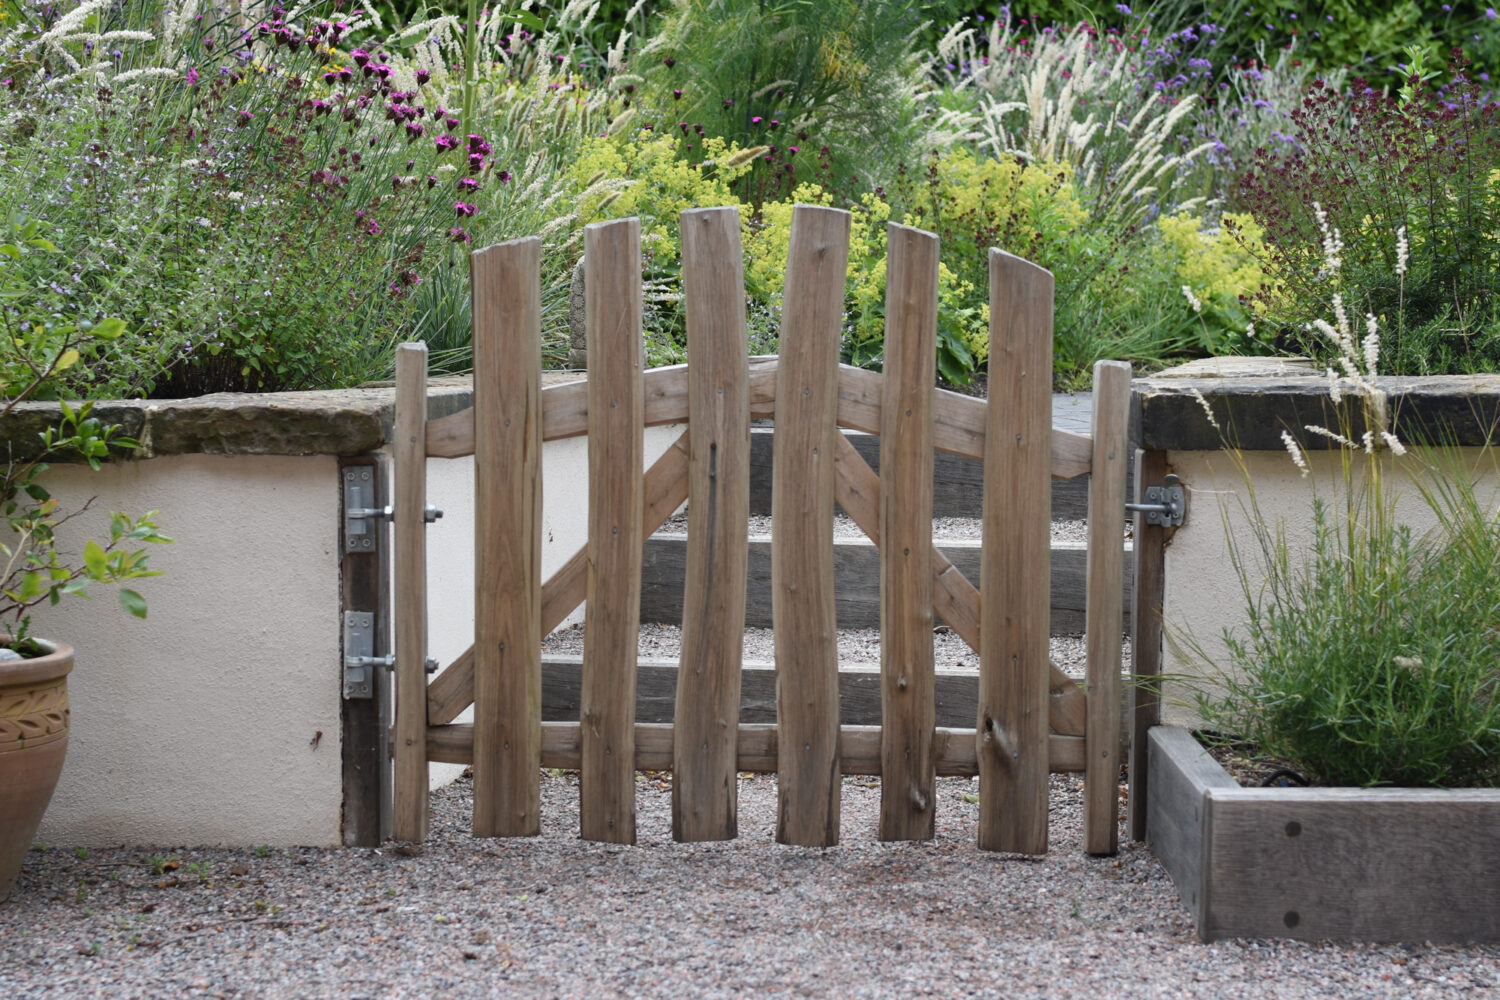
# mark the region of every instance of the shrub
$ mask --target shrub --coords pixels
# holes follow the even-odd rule
[[[1334,785],[1493,785],[1500,775],[1500,601],[1491,576],[1500,559],[1500,509],[1488,510],[1477,500],[1469,473],[1452,454],[1433,451],[1424,466],[1388,430],[1388,401],[1374,379],[1381,342],[1372,315],[1363,338],[1352,330],[1341,300],[1334,295],[1336,325],[1318,319],[1316,328],[1334,344],[1339,371],[1329,370],[1330,392],[1344,419],[1337,429],[1306,428],[1338,446],[1333,497],[1315,496],[1311,553],[1293,555],[1280,522],[1267,520],[1252,495],[1246,509],[1255,546],[1248,553],[1231,549],[1244,589],[1249,619],[1245,631],[1224,634],[1235,671],[1218,695],[1204,695],[1199,704],[1210,724],[1251,740],[1271,754],[1287,758],[1316,780]],[[1431,537],[1419,541],[1397,518],[1390,479],[1398,461],[1408,466],[1439,524]],[[1293,459],[1308,474],[1308,456],[1289,432],[1282,433]]]
[[[1423,374],[1494,369],[1500,362],[1500,313],[1494,305],[1500,285],[1500,109],[1461,76],[1449,90],[1431,93],[1410,85],[1404,95],[1383,95],[1359,80],[1347,97],[1317,82],[1293,117],[1295,143],[1258,152],[1240,187],[1239,200],[1266,229],[1266,271],[1289,297],[1278,303],[1273,318],[1295,330],[1329,309],[1328,292],[1337,290],[1352,307],[1385,319],[1390,332],[1384,351],[1395,374]],[[1321,250],[1330,238],[1340,249],[1330,263]],[[1317,340],[1303,336],[1303,347],[1318,350]]]

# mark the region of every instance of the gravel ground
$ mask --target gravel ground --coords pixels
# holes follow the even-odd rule
[[[464,780],[434,795],[433,833],[422,847],[407,849],[103,850],[83,858],[59,847],[31,854],[10,903],[0,906],[0,994],[9,998],[182,997],[282,998],[539,997],[850,997],[1327,998],[1494,997],[1500,994],[1500,948],[1323,944],[1251,940],[1200,944],[1163,868],[1139,845],[1127,845],[1116,858],[1088,858],[1081,852],[1079,783],[1070,776],[1053,777],[1051,853],[1038,860],[983,853],[975,848],[977,782],[963,778],[940,781],[937,839],[926,843],[881,844],[874,840],[879,794],[872,781],[847,779],[842,800],[844,844],[826,851],[774,845],[775,778],[742,778],[739,787],[740,839],[716,844],[675,845],[669,835],[670,797],[666,776],[644,775],[638,787],[639,847],[606,846],[577,840],[577,778],[551,773],[543,781],[544,835],[524,840],[476,840],[466,833],[472,786]]]

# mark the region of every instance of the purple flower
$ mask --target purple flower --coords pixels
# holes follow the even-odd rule
[[[419,86],[424,85],[430,80],[431,76],[430,70],[422,69],[418,69],[415,74],[416,81]]]
[[[422,136],[425,130],[423,125],[419,122],[414,121],[406,123],[405,127],[408,137],[408,142],[413,142]]]
[[[185,80],[190,87],[195,86],[199,79],[199,74],[195,67],[189,67],[185,75]],[[8,84],[9,80],[4,82]]]
[[[763,119],[761,116],[752,116],[751,120],[751,124],[758,125],[762,123]]]
[[[450,134],[443,134],[434,138],[436,149],[439,154],[447,152],[457,148],[459,144],[457,138]]]
[[[460,121],[458,117],[450,114],[446,116],[445,121],[446,128],[454,129],[458,128]]]
[[[323,81],[330,84],[336,83],[340,77],[338,71],[329,71],[322,74]]]
[[[457,186],[461,191],[472,194],[478,190],[480,186],[478,181],[472,178],[465,177],[457,180]]]
[[[477,153],[469,154],[469,168],[471,172],[476,173],[482,171],[484,164],[484,155]]]
[[[353,75],[353,71],[347,67],[343,67],[338,72],[339,81],[347,82],[351,80]]]
[[[1115,8],[1118,12],[1126,16],[1130,16],[1132,13],[1130,7],[1122,3],[1116,5]]]
[[[472,154],[478,153],[487,155],[492,152],[492,148],[490,144],[484,140],[482,136],[477,134],[471,134],[467,137],[468,145],[468,151]]]
[[[675,89],[672,91],[674,100],[680,100],[682,97],[682,89]]]
[[[1494,20],[1498,17],[1495,8],[1491,7],[1486,9],[1485,15],[1487,19]]]
[[[455,243],[471,243],[473,238],[461,227],[452,227],[449,234],[451,241]]]
[[[454,209],[456,216],[462,218],[474,215],[477,209],[475,205],[461,201],[454,203]]]
[[[378,236],[382,231],[382,227],[376,222],[372,220],[368,223],[367,230],[368,234],[372,236]]]
[[[367,50],[361,48],[357,48],[350,53],[351,60],[357,65],[363,69],[370,60],[370,56]]]
[[[241,127],[247,126],[250,123],[254,116],[252,112],[245,110],[239,110],[238,115],[239,123]]]
[[[511,175],[508,170],[501,169],[498,174],[498,178],[501,183],[507,183],[511,179]]]

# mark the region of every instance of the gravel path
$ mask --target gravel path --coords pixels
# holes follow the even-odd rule
[[[880,793],[869,780],[846,779],[842,801],[844,844],[826,851],[774,845],[775,783],[770,775],[740,780],[740,838],[729,843],[682,845],[670,841],[667,776],[645,775],[637,787],[641,846],[626,848],[577,840],[577,778],[553,773],[544,778],[544,835],[526,840],[476,840],[466,833],[472,788],[466,779],[434,795],[433,833],[420,849],[108,850],[82,858],[61,847],[31,854],[10,903],[0,908],[0,994],[8,998],[183,997],[277,998],[684,997],[850,997],[1325,998],[1494,997],[1500,994],[1500,948],[1322,944],[1245,940],[1202,945],[1162,868],[1138,845],[1125,846],[1117,858],[1088,858],[1081,853],[1079,784],[1072,776],[1053,776],[1051,853],[1038,860],[983,853],[974,848],[977,782],[941,779],[936,841],[883,845],[873,839]]]

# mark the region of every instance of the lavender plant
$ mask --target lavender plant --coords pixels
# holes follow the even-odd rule
[[[1303,476],[1330,469],[1302,441],[1335,448],[1333,496],[1314,495],[1312,550],[1294,554],[1281,522],[1266,518],[1251,489],[1246,509],[1254,543],[1249,553],[1231,548],[1247,601],[1248,621],[1243,631],[1224,634],[1233,668],[1219,691],[1200,697],[1200,710],[1212,726],[1248,739],[1325,784],[1480,786],[1500,782],[1500,600],[1490,580],[1500,554],[1500,512],[1479,501],[1472,470],[1452,450],[1428,449],[1412,454],[1390,429],[1389,400],[1376,377],[1382,347],[1377,319],[1367,314],[1363,336],[1353,329],[1341,296],[1333,294],[1334,323],[1318,318],[1314,327],[1334,348],[1334,366],[1327,369],[1330,399],[1342,418],[1336,427],[1309,426],[1282,436]],[[1392,474],[1403,465],[1426,500],[1438,526],[1421,539],[1397,519]],[[1327,270],[1338,271],[1340,234],[1325,222]]]

